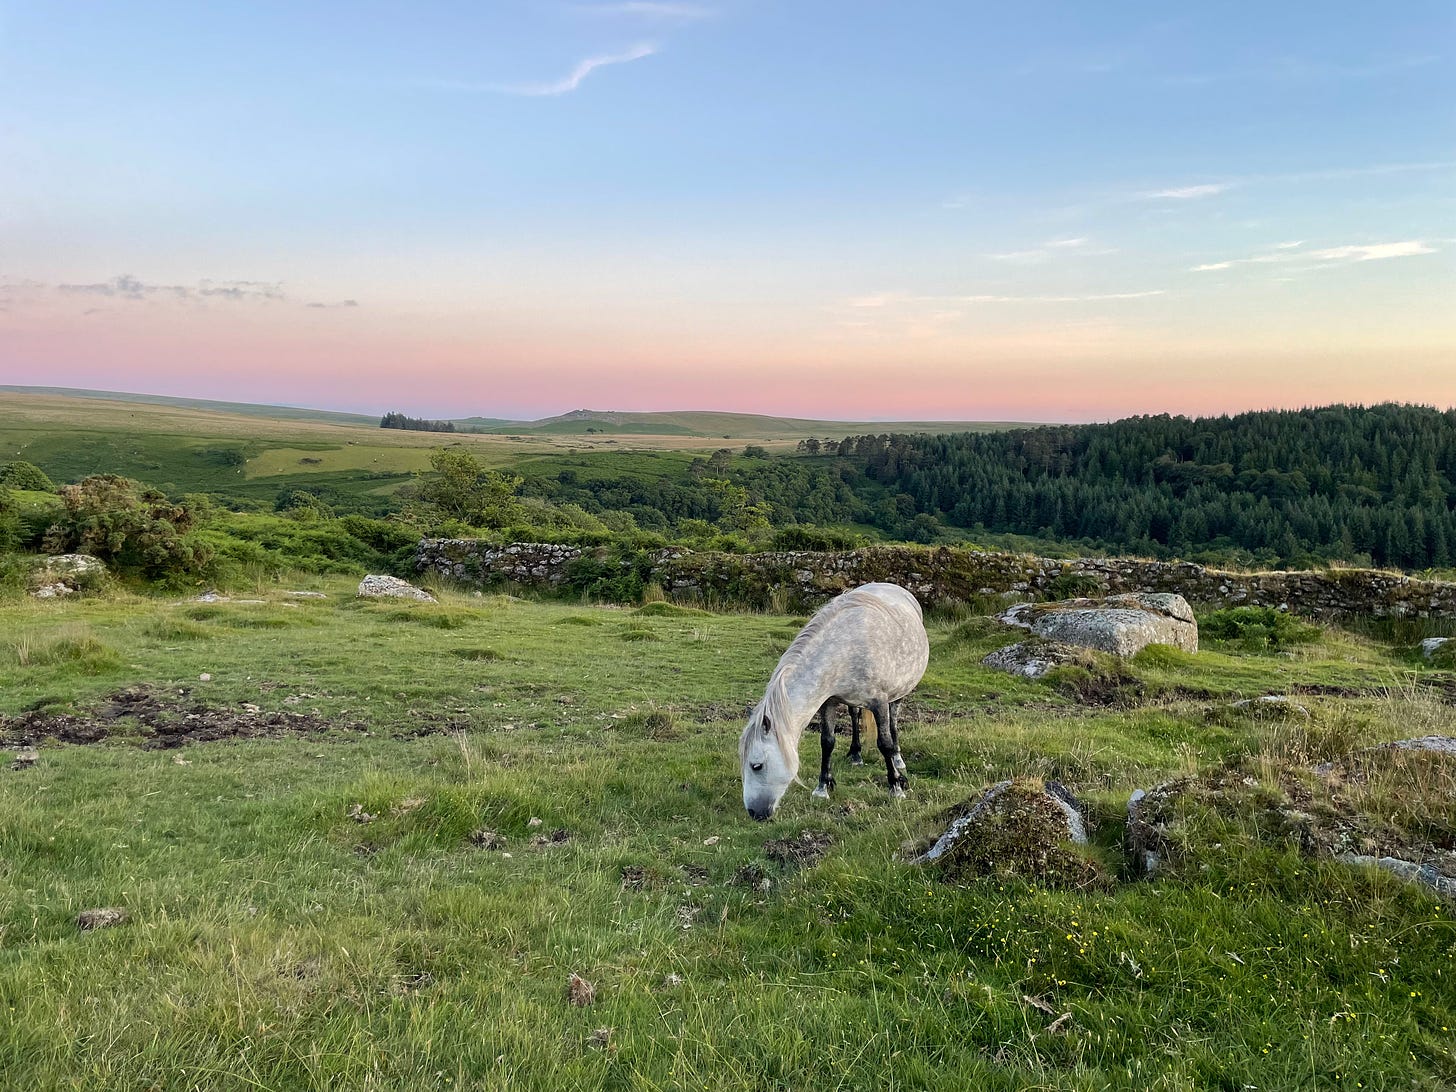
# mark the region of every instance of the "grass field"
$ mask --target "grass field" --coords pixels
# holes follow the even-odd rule
[[[0,387],[0,461],[22,460],[36,464],[59,483],[98,473],[124,474],[175,495],[192,492],[271,504],[279,495],[297,489],[319,491],[366,511],[381,511],[397,488],[428,467],[431,454],[443,446],[462,445],[488,466],[549,476],[568,466],[585,477],[612,479],[624,474],[653,478],[682,472],[694,456],[723,447],[739,451],[750,444],[788,450],[801,438],[900,429],[974,429],[1007,427],[990,423],[878,423],[824,422],[712,413],[575,415],[483,433],[444,434],[379,429],[373,419],[320,411],[90,392],[71,394]],[[483,427],[499,424],[482,418]]]
[[[1101,890],[1051,891],[1012,876],[944,882],[901,859],[902,846],[937,832],[947,809],[1005,775],[1058,776],[1082,795],[1097,822],[1094,851],[1117,876],[1127,793],[1173,774],[1241,762],[1248,771],[1450,726],[1450,700],[1405,652],[1335,630],[1284,655],[1212,648],[1194,657],[1156,649],[1133,662],[1124,701],[1090,705],[1065,686],[991,673],[978,663],[1006,634],[976,617],[932,621],[932,665],[904,720],[912,796],[892,804],[875,766],[840,768],[837,798],[827,805],[794,787],[773,822],[754,825],[742,811],[734,750],[743,715],[802,619],[652,605],[639,610],[443,593],[440,606],[357,602],[350,579],[314,582],[328,599],[288,599],[277,584],[242,593],[263,603],[184,603],[123,593],[69,602],[0,601],[0,712],[48,717],[99,710],[112,735],[89,745],[43,742],[30,769],[0,768],[0,1069],[5,1087],[46,1089],[805,1088],[1149,1089],[1444,1088],[1455,1082],[1456,920],[1434,897],[1389,875],[1310,858],[1240,815],[1220,816],[1194,867]],[[202,711],[188,723],[257,736],[158,748],[145,708]],[[1312,716],[1293,725],[1227,709],[1231,698],[1299,688]],[[808,833],[827,835],[823,859],[784,864],[775,843]],[[79,933],[78,911],[123,906],[125,924]],[[594,1004],[568,1003],[571,973],[594,984]],[[1451,801],[1428,821],[1452,829]]]

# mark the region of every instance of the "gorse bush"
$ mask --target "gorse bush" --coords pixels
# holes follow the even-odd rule
[[[195,516],[188,506],[172,502],[159,491],[118,475],[91,475],[78,484],[63,486],[59,491],[63,508],[45,534],[44,547],[50,553],[82,552],[99,557],[117,569],[155,579],[193,574],[205,570],[212,556],[212,548],[192,534]]]
[[[1320,636],[1321,628],[1304,622],[1289,614],[1270,607],[1245,606],[1219,610],[1204,616],[1199,620],[1199,632],[1204,638],[1237,643],[1248,650],[1275,649],[1312,642]]]
[[[31,463],[23,461],[0,462],[0,489],[12,489],[45,492],[53,492],[56,487],[50,478],[38,467]]]

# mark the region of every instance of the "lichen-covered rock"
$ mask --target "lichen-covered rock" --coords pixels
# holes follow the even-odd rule
[[[63,554],[49,556],[41,560],[29,577],[32,596],[42,599],[64,598],[85,589],[94,589],[104,581],[108,570],[105,563],[92,555],[82,554]]]
[[[432,603],[437,602],[433,595],[403,580],[388,575],[367,575],[360,583],[357,594],[361,597],[378,598],[399,598]]]
[[[123,908],[111,907],[89,909],[81,912],[76,919],[78,929],[85,931],[116,926],[126,921],[128,917],[127,911]]]
[[[100,559],[90,555],[76,553],[50,556],[44,559],[42,567],[45,571],[53,574],[81,576],[96,575],[104,575],[107,570],[105,563]]]
[[[1050,886],[1079,888],[1105,885],[1108,881],[1093,856],[1079,848],[1087,845],[1086,820],[1078,803],[1060,783],[1021,779],[998,782],[972,804],[968,801],[946,830],[928,850],[914,859],[914,863],[937,866],[949,879],[964,875],[1014,875],[1036,880]]]
[[[1446,637],[1433,637],[1422,640],[1420,644],[1420,652],[1423,659],[1434,666],[1450,668],[1456,668],[1456,640]]]
[[[997,649],[982,659],[983,666],[1032,679],[1041,678],[1058,666],[1084,663],[1088,658],[1087,652],[1072,645],[1059,643],[1036,638],[1031,638],[1025,641]]]
[[[1124,657],[1131,656],[1151,644],[1170,645],[1188,652],[1198,652],[1198,633],[1191,609],[1184,597],[1174,594],[1124,594],[1101,599],[1076,599],[1053,603],[1016,605],[999,616],[1007,624],[1026,629],[1046,640],[1105,652]]]

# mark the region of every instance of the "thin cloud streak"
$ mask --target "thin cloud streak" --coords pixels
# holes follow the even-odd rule
[[[984,256],[996,261],[1031,264],[1038,264],[1051,258],[1072,256],[1083,257],[1103,256],[1117,253],[1117,248],[1101,247],[1094,248],[1089,246],[1091,239],[1087,237],[1076,237],[1049,240],[1037,247],[1021,250],[998,253],[991,253]]]
[[[659,49],[652,43],[642,43],[622,53],[598,55],[584,59],[564,78],[550,83],[515,85],[490,85],[488,89],[506,94],[530,97],[544,97],[557,96],[575,91],[590,74],[598,68],[633,62],[656,54]],[[464,88],[470,85],[458,85]]]
[[[142,300],[154,296],[168,296],[179,299],[218,298],[236,301],[253,300],[283,300],[287,298],[280,283],[249,281],[223,281],[203,280],[194,286],[149,284],[129,274],[122,274],[107,281],[81,284],[63,283],[55,285],[57,291],[67,294],[93,295],[130,300]]]
[[[1184,200],[1195,199],[1217,195],[1226,191],[1231,187],[1227,182],[1216,184],[1203,184],[1169,188],[1161,190],[1145,192],[1139,195],[1146,199],[1161,199]]]
[[[1353,263],[1434,254],[1438,250],[1421,239],[1386,243],[1347,245],[1313,251],[1297,251],[1300,243],[1277,243],[1274,252],[1202,264],[1190,268],[1189,272],[1223,271],[1237,266],[1265,264],[1283,264],[1297,262],[1326,263]]]

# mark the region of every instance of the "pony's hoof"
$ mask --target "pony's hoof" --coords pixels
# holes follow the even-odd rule
[[[865,764],[862,756],[855,754],[850,755],[848,760],[850,765],[855,766],[864,766]]]
[[[831,798],[829,789],[823,786],[819,786],[814,789],[811,795],[815,798],[827,800]]]
[[[898,785],[889,790],[889,795],[891,799],[897,800],[904,799],[907,795],[905,788]]]

